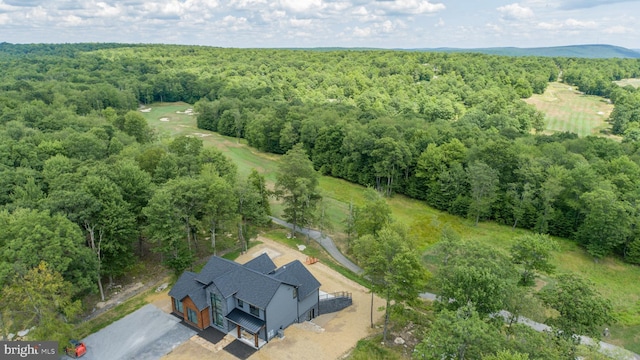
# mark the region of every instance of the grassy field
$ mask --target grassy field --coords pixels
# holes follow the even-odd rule
[[[629,79],[623,79],[618,81],[614,81],[614,83],[615,83],[622,87],[629,85],[630,85],[636,88],[640,87],[640,79],[636,78],[631,78]]]
[[[606,99],[596,96],[584,95],[575,88],[563,83],[554,82],[549,84],[544,94],[540,95],[533,95],[531,98],[524,100],[528,103],[533,105],[545,114],[546,131],[550,132],[554,132],[558,131],[563,132],[567,131],[575,133],[581,137],[589,135],[606,135],[609,133],[610,125],[607,121],[613,109],[613,105],[609,103]]]
[[[611,327],[611,337],[607,341],[640,353],[640,289],[640,267],[628,265],[614,258],[608,258],[597,263],[572,241],[558,238],[562,250],[557,253],[553,260],[558,272],[576,272],[594,282],[601,294],[610,299],[621,322],[617,325]],[[506,252],[513,243],[513,239],[527,231],[487,222],[474,226],[473,221],[441,212],[429,207],[422,202],[402,196],[396,195],[387,200],[392,210],[394,219],[409,226],[412,232],[420,237],[423,252],[438,239],[441,229],[448,225],[466,239],[490,245]],[[154,104],[151,111],[144,114],[151,126],[157,129],[161,136],[188,135],[202,137],[205,146],[214,146],[220,149],[237,164],[240,174],[248,174],[251,168],[257,168],[273,184],[278,156],[261,153],[247,146],[245,142],[196,128],[196,120],[194,116],[175,113],[189,108],[189,104]],[[343,230],[349,202],[360,205],[363,201],[363,187],[342,180],[323,176],[320,181],[321,190],[325,197],[324,202],[333,226],[331,234],[343,248],[345,244]],[[283,207],[275,201],[272,205],[274,214],[279,215]]]

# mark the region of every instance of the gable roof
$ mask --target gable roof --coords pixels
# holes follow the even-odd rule
[[[246,268],[237,263],[237,267],[232,271],[226,273],[221,276],[214,279],[212,285],[217,287],[225,298],[235,295],[235,297],[260,308],[266,308],[280,286],[283,282],[274,278],[251,269]]]
[[[208,306],[203,285],[195,281],[196,273],[185,271],[180,277],[169,292],[169,296],[177,299],[181,301],[186,297],[189,296],[196,306],[200,311]]]
[[[257,271],[264,274],[268,274],[276,269],[276,265],[266,253],[263,253],[255,258],[244,264],[244,267]]]
[[[281,267],[271,274],[272,276],[282,281],[298,287],[298,293],[299,299],[304,299],[311,293],[319,288],[321,284],[317,280],[299,260],[295,260]]]
[[[312,291],[319,288],[320,284],[299,260],[294,261],[278,269],[267,254],[262,254],[244,265],[213,255],[198,274],[187,271],[182,274],[169,293],[174,298],[181,300],[188,296],[193,300],[200,311],[208,306],[205,288],[215,286],[225,298],[232,296],[257,307],[265,309],[268,305],[278,289],[283,284],[298,287],[298,295],[301,300],[309,295]]]

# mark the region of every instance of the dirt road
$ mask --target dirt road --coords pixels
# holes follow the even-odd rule
[[[321,315],[312,321],[293,325],[286,329],[284,339],[275,338],[249,358],[257,360],[295,359],[305,360],[338,359],[349,353],[359,340],[380,329],[371,329],[371,295],[366,288],[348,279],[321,263],[306,266],[321,283],[321,290],[328,293],[340,291],[352,292],[353,306],[336,313]],[[165,360],[212,359],[230,360],[236,358],[222,349],[225,344],[214,345],[203,341],[195,336],[164,357]],[[304,262],[307,256],[302,252],[291,249],[267,238],[259,238],[264,243],[250,249],[248,253],[235,260],[240,263],[244,263],[266,251],[278,267],[296,259]],[[383,312],[376,310],[384,305],[384,300],[374,296],[374,307],[373,321],[377,322],[382,319]],[[154,304],[162,306],[163,301],[169,302],[168,298]]]

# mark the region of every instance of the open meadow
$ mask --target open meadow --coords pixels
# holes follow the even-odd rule
[[[603,98],[598,96],[585,95],[573,87],[567,84],[556,82],[549,84],[544,94],[539,95],[535,94],[525,101],[530,104],[534,105],[537,109],[545,114],[545,130],[548,132],[571,132],[576,134],[581,137],[589,135],[605,135],[609,133],[610,124],[607,121],[613,109],[613,105]]]
[[[552,260],[558,272],[574,272],[592,280],[602,295],[611,300],[619,321],[618,325],[610,326],[612,336],[606,341],[640,353],[640,272],[640,267],[626,264],[615,258],[607,258],[597,263],[574,242],[566,239],[558,239],[561,249]],[[395,194],[388,202],[392,210],[394,219],[409,226],[412,232],[421,238],[421,251],[428,253],[430,245],[436,242],[443,226],[448,225],[460,234],[465,239],[476,241],[507,251],[512,244],[515,237],[528,231],[486,222],[474,226],[473,221],[435,210],[422,202]],[[185,103],[150,105],[151,110],[143,113],[151,126],[157,130],[161,138],[179,135],[188,135],[200,137],[206,146],[214,146],[221,150],[237,165],[241,176],[245,176],[253,168],[264,174],[272,186],[275,179],[278,155],[262,153],[246,145],[246,140],[227,137],[197,128],[195,116],[184,112],[192,106]],[[584,136],[603,124],[609,113],[600,116],[598,112],[611,111],[611,106],[601,101],[568,90],[566,85],[553,83],[544,95],[538,97],[537,102],[555,110],[556,115],[574,113],[574,124],[585,123],[580,136]],[[349,202],[356,204],[362,203],[364,187],[339,179],[323,176],[320,181],[320,187],[324,197],[324,202],[333,230],[329,232],[343,250],[345,244],[343,230]],[[275,202],[272,207],[276,216],[281,212],[281,206]],[[550,129],[561,131],[576,131],[567,129]],[[587,120],[595,117],[601,120]]]
[[[624,79],[617,81],[615,81],[613,82],[622,87],[629,85],[636,88],[640,87],[640,79],[636,78],[630,78],[628,79]]]

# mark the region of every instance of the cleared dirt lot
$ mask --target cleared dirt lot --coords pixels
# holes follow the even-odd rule
[[[370,313],[371,307],[371,295],[366,288],[348,279],[321,263],[306,266],[321,283],[321,290],[328,293],[340,291],[352,292],[354,305],[337,313],[322,315],[312,321],[293,325],[287,328],[283,339],[276,338],[248,358],[257,360],[296,359],[307,360],[328,359],[338,359],[349,353],[360,339],[372,334]],[[169,360],[212,359],[237,359],[222,349],[225,343],[213,345],[202,341],[198,336],[195,336],[161,359]],[[248,253],[241,256],[235,261],[244,263],[264,252],[270,256],[278,267],[297,259],[303,262],[307,255],[265,238],[259,238],[264,243],[250,249]],[[374,308],[373,321],[377,322],[382,319],[383,311],[376,310],[384,305],[384,300],[374,296]],[[168,297],[154,301],[154,305],[167,309]]]

